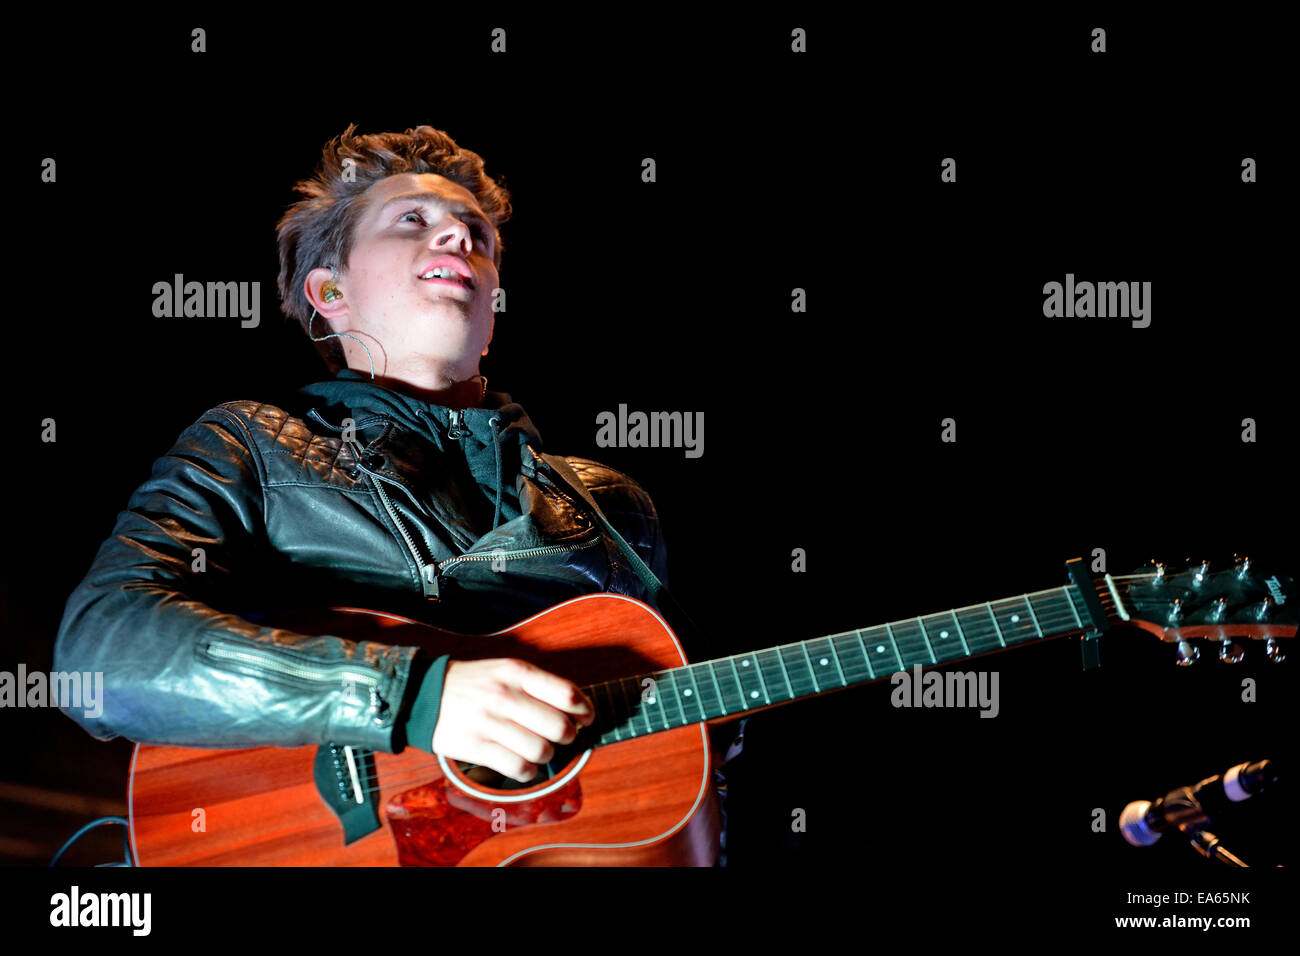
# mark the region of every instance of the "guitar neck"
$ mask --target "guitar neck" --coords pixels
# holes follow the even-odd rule
[[[1072,584],[1009,598],[807,640],[588,686],[584,690],[597,707],[597,718],[592,728],[593,747],[780,705],[879,680],[918,665],[931,666],[955,662],[990,652],[1087,631],[1094,627],[1084,596]]]

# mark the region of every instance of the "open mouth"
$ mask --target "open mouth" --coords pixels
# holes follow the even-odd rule
[[[472,284],[467,280],[458,276],[451,278],[421,276],[421,281],[432,284],[441,285],[452,286],[468,290],[472,289]]]
[[[439,284],[451,285],[467,289],[473,289],[473,281],[452,266],[440,265],[429,269],[418,277],[421,281]]]

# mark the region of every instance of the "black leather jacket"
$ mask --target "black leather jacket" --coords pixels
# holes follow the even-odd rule
[[[104,673],[104,704],[98,718],[72,708],[64,711],[97,738],[203,747],[298,746],[335,743],[391,752],[404,747],[404,721],[424,670],[415,648],[305,634],[257,623],[258,615],[303,606],[354,605],[390,611],[470,634],[498,629],[578,594],[611,591],[647,600],[642,585],[606,534],[577,505],[580,499],[540,453],[541,439],[521,407],[504,394],[489,392],[481,407],[458,412],[376,386],[357,372],[343,371],[336,379],[301,390],[302,409],[288,410],[251,401],[230,402],[211,409],[183,433],[135,493],[66,606],[55,649],[56,670]],[[654,507],[646,492],[622,473],[586,459],[565,458],[610,521],[658,576],[666,582],[665,552]]]

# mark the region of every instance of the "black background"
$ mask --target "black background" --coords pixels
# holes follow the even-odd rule
[[[501,279],[509,298],[481,371],[528,410],[549,451],[596,458],[632,474],[655,499],[669,547],[671,588],[707,636],[691,651],[699,660],[1064,584],[1064,560],[1104,547],[1113,574],[1154,559],[1230,561],[1234,551],[1294,574],[1296,413],[1292,250],[1280,29],[1260,19],[1138,23],[1097,10],[1079,16],[933,15],[845,22],[827,14],[713,18],[640,9],[606,19],[350,9],[283,22],[206,13],[44,24],[19,41],[34,70],[18,90],[6,159],[23,212],[5,286],[12,296],[6,405],[12,418],[2,668],[47,668],[64,602],[152,461],[209,406],[242,398],[276,401],[322,373],[310,344],[277,312],[274,225],[326,140],[354,121],[366,133],[430,123],[481,155],[514,194]],[[732,776],[731,869],[703,883],[667,883],[691,908],[733,923],[770,894],[822,926],[828,900],[847,893],[854,926],[955,910],[992,919],[1001,932],[1036,924],[1097,929],[1128,911],[1123,894],[1245,884],[1172,838],[1138,851],[1117,836],[1122,805],[1288,748],[1295,728],[1295,661],[1275,666],[1253,645],[1244,664],[1174,668],[1172,649],[1140,630],[1116,630],[1103,640],[1101,670],[1082,673],[1075,641],[1056,641],[968,665],[1000,672],[1001,712],[894,710],[887,682],[756,716]],[[129,742],[97,743],[55,711],[0,713],[11,752],[0,780],[123,801]],[[1042,285],[1077,280],[1152,282],[1152,324],[1043,318]],[[260,281],[262,323],[152,317],[153,282]],[[705,413],[704,451],[596,447],[596,414],[619,408]],[[1260,798],[1216,833],[1256,867],[1296,864],[1286,791]],[[65,839],[39,806],[3,803],[4,861],[19,867]],[[106,828],[77,845],[67,862],[85,866],[112,858],[117,836]],[[1280,926],[1280,896],[1258,888],[1255,904],[1212,910]],[[218,874],[182,877],[215,901],[244,892]],[[610,886],[575,875],[573,896],[598,913]],[[300,892],[318,898],[338,877],[303,873]],[[1093,26],[1108,28],[1108,52],[1088,52]],[[794,26],[808,30],[808,54],[788,52]],[[189,52],[192,26],[206,27],[208,53]],[[508,53],[490,54],[490,29],[506,28]],[[752,876],[773,866],[803,874],[774,882]],[[1244,156],[1258,160],[1259,183],[1240,182]],[[57,159],[57,184],[39,182],[41,160]],[[790,313],[792,288],[807,289],[808,312]],[[939,163],[956,157],[957,183],[939,182]],[[956,418],[958,442],[940,442],[942,418]],[[1245,676],[1258,681],[1258,703],[1240,701]],[[791,572],[791,549],[806,549],[807,573]],[[40,441],[42,419],[57,420],[57,443]],[[642,158],[655,158],[658,182],[641,182]],[[1256,443],[1239,439],[1245,417],[1257,421]],[[1106,810],[1107,832],[1092,832],[1092,809]],[[794,809],[806,811],[807,832],[791,831]]]

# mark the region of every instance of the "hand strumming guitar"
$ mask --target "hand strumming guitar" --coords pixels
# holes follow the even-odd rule
[[[485,766],[503,775],[525,783],[533,779],[540,767],[554,756],[554,743],[567,744],[574,741],[580,726],[588,726],[594,719],[594,706],[575,684],[522,660],[502,658],[447,663],[439,713],[432,740],[433,752],[445,757]]]

